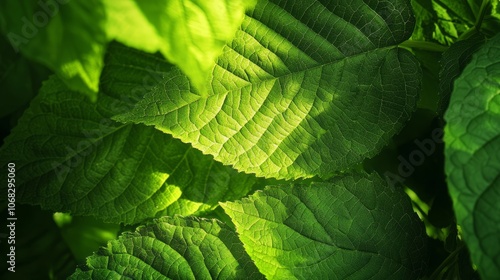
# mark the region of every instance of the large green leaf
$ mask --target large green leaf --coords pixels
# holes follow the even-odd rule
[[[450,194],[453,200],[454,208],[458,223],[461,227],[463,237],[471,252],[472,261],[478,266],[481,276],[485,279],[496,279],[500,273],[500,155],[500,37],[499,34],[479,49],[468,66],[463,71],[455,83],[448,110],[445,115],[447,123],[445,130],[445,139],[446,171]]]
[[[146,226],[141,226],[133,233],[125,233],[117,240],[111,241],[106,248],[102,249],[87,259],[87,263],[85,267],[76,271],[69,279],[210,279],[259,279],[263,278],[244,250],[235,232],[216,220],[197,219],[193,218],[164,217]]]
[[[413,29],[413,20],[410,6],[407,0],[387,1],[308,1],[259,1],[254,11],[246,17],[234,40],[227,46],[212,73],[209,96],[203,97],[196,93],[185,76],[178,71],[170,74],[157,88],[152,90],[132,111],[115,119],[124,122],[145,123],[172,134],[183,141],[192,143],[194,147],[214,156],[218,161],[233,165],[236,169],[266,177],[289,178],[320,176],[327,177],[337,171],[346,169],[379,151],[400,128],[414,110],[421,77],[419,65],[410,53],[395,46],[409,37]]]
[[[413,211],[409,199],[401,189],[390,188],[377,174],[350,174],[324,183],[298,184],[268,188],[240,201],[222,203],[222,206],[233,221],[246,250],[261,272],[269,279],[416,279],[424,273],[426,254],[425,236],[423,225]]]
[[[147,55],[119,46],[114,46],[110,50],[106,68],[103,73],[101,98],[99,103],[91,103],[85,96],[72,93],[60,80],[54,77],[45,83],[40,93],[34,100],[0,150],[0,166],[5,166],[9,161],[17,165],[17,198],[19,202],[34,204],[57,211],[70,211],[76,215],[93,215],[105,221],[135,223],[158,215],[173,214],[191,215],[211,210],[221,201],[236,199],[246,195],[257,181],[254,176],[238,173],[176,139],[153,128],[142,125],[125,125],[109,120],[113,115],[126,111],[160,75],[164,75],[170,66],[162,59],[152,55],[149,61],[159,62],[137,66]],[[5,183],[1,188],[7,188]],[[8,175],[3,173],[2,178]]]

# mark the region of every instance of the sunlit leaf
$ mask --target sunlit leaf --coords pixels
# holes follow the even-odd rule
[[[247,16],[235,38],[225,49],[212,73],[209,96],[203,97],[196,93],[189,81],[180,71],[173,71],[130,112],[114,119],[124,122],[144,123],[171,134],[205,153],[213,155],[215,159],[242,171],[260,176],[289,179],[315,176],[329,177],[337,171],[346,169],[368,157],[375,155],[403,125],[415,108],[421,77],[420,68],[414,57],[408,52],[395,46],[409,37],[414,27],[411,7],[407,1],[302,1],[259,1],[254,11]]]

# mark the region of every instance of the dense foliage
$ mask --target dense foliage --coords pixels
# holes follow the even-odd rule
[[[27,279],[33,275],[51,279],[265,279],[495,279],[500,273],[500,69],[500,5],[497,0],[309,0],[205,1],[74,0],[0,1],[2,112],[1,124],[5,131],[0,156],[4,214],[17,217],[15,249],[2,240],[2,252],[15,252],[15,274],[10,263],[2,263],[2,279]]]

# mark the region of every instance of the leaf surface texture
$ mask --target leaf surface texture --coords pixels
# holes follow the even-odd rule
[[[421,222],[413,211],[409,200],[401,189],[391,189],[384,180],[375,174],[369,175],[362,173],[339,177],[323,183],[297,184],[269,187],[247,198],[234,202],[227,202],[221,204],[236,226],[237,231],[248,253],[262,273],[269,279],[358,279],[417,279],[424,270],[426,256],[425,235]]]
[[[245,252],[235,232],[216,220],[174,217],[163,217],[146,226],[142,226],[132,233],[125,233],[117,240],[111,241],[106,248],[102,249],[87,259],[87,263],[85,267],[76,271],[69,279],[107,279],[114,278],[137,279],[264,279]]]
[[[260,176],[283,179],[304,178],[316,175],[328,177],[340,170],[344,170],[368,157],[375,155],[402,126],[414,110],[421,77],[420,69],[412,54],[395,46],[409,37],[413,29],[413,19],[410,4],[406,1],[260,1],[253,12],[246,17],[235,38],[224,50],[212,72],[208,97],[200,96],[181,72],[171,72],[161,85],[154,89],[131,111],[114,119],[124,122],[144,123],[171,134],[225,164],[231,165],[240,170]]]

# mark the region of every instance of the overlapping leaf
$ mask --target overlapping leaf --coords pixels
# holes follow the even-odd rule
[[[84,263],[87,257],[91,255],[102,246],[104,246],[111,240],[116,239],[121,228],[119,224],[106,223],[99,220],[94,217],[72,216],[66,213],[57,212],[53,214],[53,221],[55,221],[63,238],[59,241],[64,241],[70,249],[73,256],[78,264]]]
[[[115,119],[123,122],[146,123],[168,133],[215,157],[218,161],[232,165],[237,169],[267,177],[286,178],[311,177],[315,175],[327,177],[339,170],[346,169],[379,151],[402,126],[414,109],[421,78],[420,68],[410,53],[394,46],[410,37],[413,27],[413,19],[410,5],[406,0],[388,1],[304,1],[260,1],[253,12],[244,21],[234,40],[228,45],[213,71],[208,97],[200,97],[180,71],[170,74],[160,86],[150,92],[132,111]]]
[[[337,177],[330,182],[325,183],[297,184],[268,188],[240,201],[221,203],[223,207],[234,223],[247,252],[267,279],[416,279],[424,272],[426,260],[425,236],[423,226],[412,209],[410,202],[401,189],[391,189],[378,175],[350,174],[343,177]]]
[[[153,128],[142,125],[125,125],[109,120],[113,115],[125,111],[158,79],[171,68],[165,61],[155,56],[149,56],[124,47],[114,46],[110,51],[102,81],[102,97],[98,104],[92,103],[84,96],[72,93],[58,78],[54,77],[45,83],[42,90],[25,113],[0,151],[0,165],[5,166],[9,161],[17,165],[17,200],[21,203],[37,204],[56,211],[70,211],[76,215],[94,215],[103,220],[115,222],[134,223],[163,214],[178,214],[189,215],[211,210],[221,201],[243,197],[257,181],[254,176],[238,173],[176,139]],[[142,67],[137,66],[144,58],[151,63]]]
[[[175,0],[148,1],[126,0],[121,1],[107,0],[66,1],[58,0],[45,0],[41,1],[25,0],[5,0],[0,3],[0,27],[16,51],[20,51],[28,57],[42,63],[55,71],[72,90],[84,92],[94,100],[96,99],[106,46],[110,41],[115,40],[144,51],[153,52],[159,51],[172,62],[179,66],[190,78],[197,87],[202,88],[210,70],[213,66],[225,43],[232,39],[244,16],[245,10],[253,7],[256,1],[230,0],[214,0],[210,1],[190,0]]]
[[[86,267],[77,270],[69,279],[113,279],[117,278],[140,279],[264,279],[244,250],[235,232],[216,220],[194,219],[196,218],[164,217],[146,226],[141,226],[133,233],[126,233],[117,240],[111,241],[108,246],[87,259]]]
[[[243,0],[173,0],[152,1],[130,0],[118,1],[110,0],[103,1],[109,16],[107,30],[110,37],[131,47],[150,52],[160,51],[169,61],[177,65],[190,79],[198,89],[203,90],[211,69],[214,65],[217,57],[221,54],[223,46],[232,39],[243,19],[246,9],[251,9],[255,4],[256,0],[247,1]]]
[[[447,125],[445,129],[446,157],[446,171],[450,194],[453,200],[457,222],[462,230],[463,237],[470,249],[472,261],[476,264],[483,279],[496,279],[500,273],[500,206],[500,141],[500,35],[497,35],[478,50],[470,63],[455,82],[449,108],[445,115]]]

